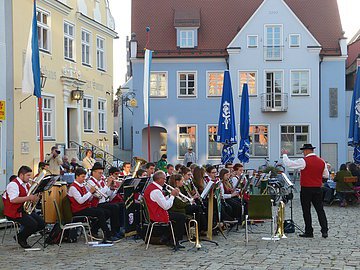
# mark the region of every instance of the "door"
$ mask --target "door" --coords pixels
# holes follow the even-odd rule
[[[6,178],[6,173],[5,169],[6,167],[5,165],[6,155],[5,138],[3,132],[5,132],[5,129],[3,128],[3,124],[0,120],[0,194],[1,192],[1,191],[5,190],[6,184],[7,183]]]
[[[331,164],[332,168],[332,170],[338,171],[339,167],[338,160],[338,147],[337,143],[322,143],[321,153],[321,157],[326,161]]]
[[[280,110],[282,106],[283,78],[283,72],[281,71],[276,71],[274,72],[266,72],[266,104],[267,108],[275,109],[279,108]]]

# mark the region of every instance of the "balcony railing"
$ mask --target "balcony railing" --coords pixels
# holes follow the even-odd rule
[[[286,112],[288,109],[288,94],[286,93],[280,93],[276,94],[272,93],[263,93],[265,94],[261,94],[261,110],[264,112]]]
[[[267,61],[282,61],[283,59],[283,51],[284,47],[282,46],[264,46],[264,60]]]

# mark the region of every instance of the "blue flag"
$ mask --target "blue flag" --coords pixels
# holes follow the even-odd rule
[[[245,163],[249,162],[250,155],[249,151],[250,147],[249,134],[250,123],[249,108],[249,103],[248,86],[246,82],[243,86],[242,94],[241,99],[240,120],[240,133],[241,137],[238,154],[238,157],[241,162]]]
[[[354,87],[352,100],[350,114],[349,132],[348,141],[348,145],[354,147],[359,145],[360,139],[360,86],[360,67],[358,67],[356,78],[355,86]]]

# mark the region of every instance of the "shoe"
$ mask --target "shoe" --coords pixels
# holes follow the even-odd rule
[[[23,248],[28,249],[26,248],[31,248],[31,246],[26,242],[28,241],[24,240],[18,238],[18,244]]]
[[[328,236],[328,234],[329,233],[326,232],[322,233],[322,237],[325,238],[329,237]]]
[[[299,234],[299,237],[308,238],[312,238],[315,236],[313,234],[303,233],[304,234]]]
[[[176,244],[176,248],[179,249],[183,249],[186,247],[182,245],[178,242]]]
[[[114,235],[114,236],[119,239],[120,239],[124,238],[124,234],[121,232],[119,232]]]
[[[121,239],[116,237],[116,236],[112,236],[105,239],[105,241],[109,243],[115,242],[120,240]]]

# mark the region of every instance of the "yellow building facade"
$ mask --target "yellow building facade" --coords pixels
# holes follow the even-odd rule
[[[117,35],[107,0],[37,0],[37,14],[41,72],[47,77],[45,86],[42,90],[43,104],[44,154],[49,153],[52,146],[57,145],[63,154],[67,154],[70,158],[77,155],[77,145],[92,144],[112,154],[113,134],[113,40]],[[35,169],[40,158],[37,101],[34,96],[27,99],[28,95],[23,94],[21,89],[23,72],[23,66],[33,12],[33,0],[13,0],[13,36],[14,96],[14,173],[22,165],[27,165]],[[83,99],[76,101],[76,89],[83,91]]]

